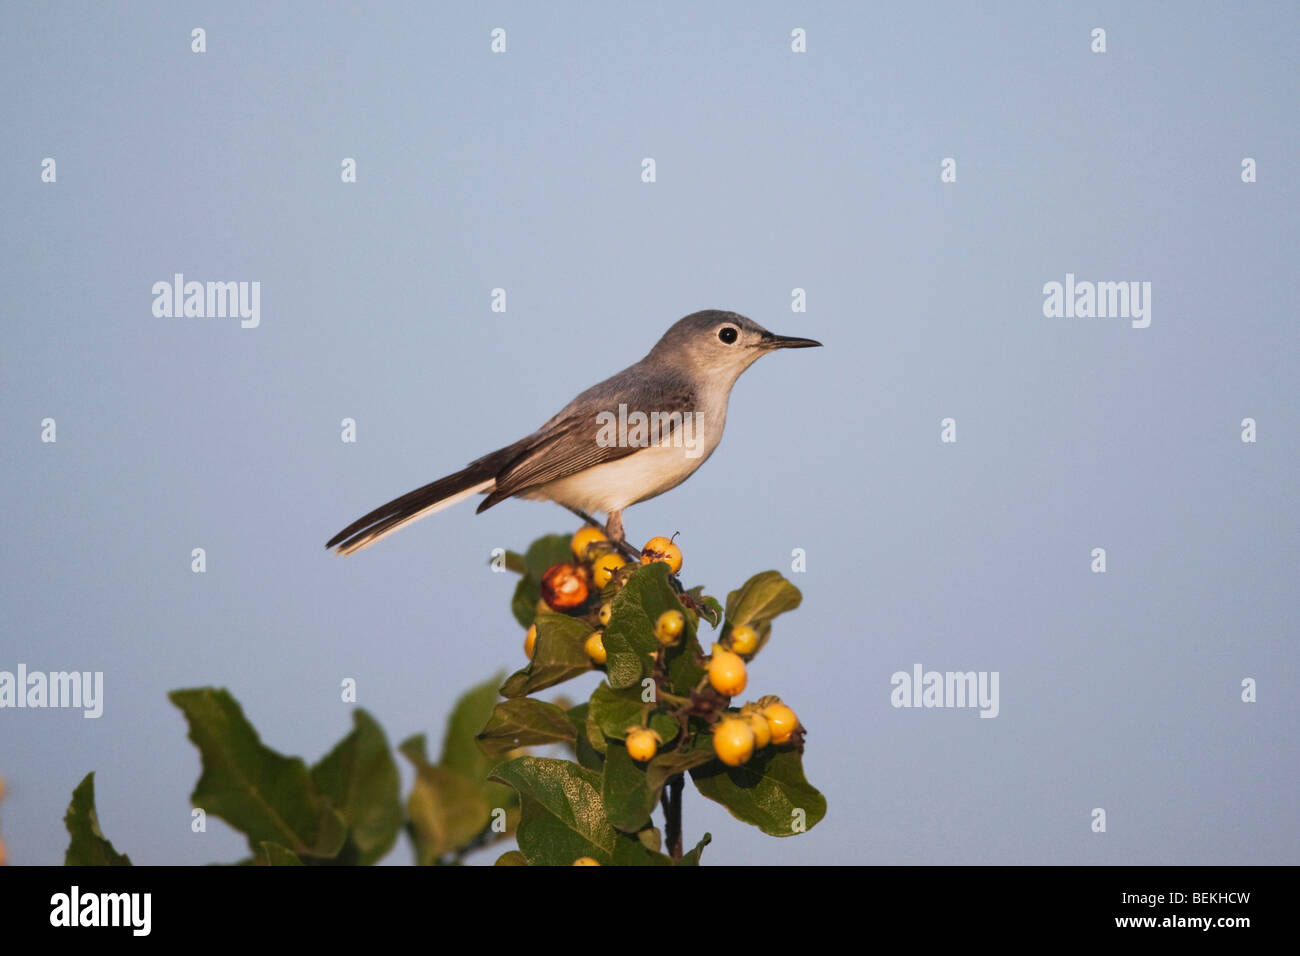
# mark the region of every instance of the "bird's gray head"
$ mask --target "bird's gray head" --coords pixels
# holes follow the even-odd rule
[[[701,374],[733,382],[747,368],[761,356],[777,349],[815,347],[822,344],[814,340],[773,334],[750,319],[737,313],[717,310],[705,310],[688,315],[677,322],[666,332],[647,357],[651,360],[680,365]]]

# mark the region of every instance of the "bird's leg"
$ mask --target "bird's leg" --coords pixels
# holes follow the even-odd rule
[[[626,543],[621,520],[621,512],[611,512],[603,529],[610,542],[625,557],[634,562],[640,560],[640,552]],[[594,527],[601,528],[601,524],[593,517],[580,509],[564,506],[585,523]]]
[[[610,511],[607,515],[607,519],[605,527],[605,533],[610,540],[617,543],[625,541],[625,536],[621,518],[621,511]]]
[[[621,516],[621,511],[610,511],[607,515],[605,530],[606,535],[612,544],[626,557],[632,561],[639,561],[641,556],[639,551],[631,546],[626,541]]]

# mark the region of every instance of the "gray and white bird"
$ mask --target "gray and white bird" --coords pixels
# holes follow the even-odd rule
[[[758,358],[777,349],[821,346],[816,340],[773,334],[746,317],[732,312],[708,310],[690,314],[674,324],[642,360],[583,392],[536,431],[514,443],[475,460],[464,469],[405,494],[364,515],[331,538],[325,546],[345,555],[364,549],[410,523],[479,493],[487,496],[476,509],[479,513],[509,497],[554,501],[593,523],[592,512],[606,515],[605,533],[626,550],[621,515],[626,507],[659,495],[683,482],[713,453],[723,435],[730,391],[740,375]]]

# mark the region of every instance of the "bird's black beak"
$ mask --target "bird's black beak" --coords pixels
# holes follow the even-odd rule
[[[808,338],[794,337],[764,333],[761,339],[761,344],[767,349],[822,347],[822,343]]]

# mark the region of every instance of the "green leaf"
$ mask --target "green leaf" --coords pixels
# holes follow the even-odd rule
[[[73,791],[72,798],[64,818],[65,825],[70,835],[70,842],[65,855],[65,866],[131,866],[129,856],[117,852],[101,830],[95,805],[94,788],[94,773],[90,772]]]
[[[662,835],[660,830],[652,826],[649,826],[635,833],[636,838],[648,849],[658,854],[662,848]]]
[[[602,682],[594,691],[589,701],[588,720],[600,731],[602,739],[612,737],[620,741],[625,739],[627,726],[641,725],[641,716],[647,705],[640,701],[640,688],[633,688],[620,691],[613,690],[608,683]]]
[[[537,617],[538,634],[533,657],[528,666],[507,678],[500,690],[501,695],[508,698],[517,698],[573,678],[593,668],[584,648],[585,641],[593,629],[582,620],[561,614],[542,614]]]
[[[620,866],[671,866],[673,861],[642,843],[640,837],[615,830],[606,819],[601,798],[601,775],[566,760],[551,760],[545,757],[518,757],[494,770],[494,778],[518,790],[523,811],[519,824],[519,850],[533,866],[571,866],[578,857],[589,856],[602,863]]]
[[[603,762],[607,747],[607,739],[589,709],[586,717],[585,730],[589,741],[593,749],[600,758],[600,765],[599,769],[603,768]]]
[[[189,727],[189,737],[199,749],[204,770],[190,798],[194,805],[220,818],[245,834],[254,852],[263,841],[279,844],[298,854],[329,858],[337,855],[348,832],[340,814],[318,796],[304,760],[287,757],[265,747],[233,697],[224,689],[200,688],[170,692],[169,699],[185,714]]]
[[[511,850],[501,855],[494,864],[494,866],[528,866],[527,858],[518,850]]]
[[[712,841],[711,833],[706,832],[696,846],[691,850],[685,853],[681,859],[675,864],[678,866],[699,866],[703,849]]]
[[[349,834],[348,825],[341,812],[333,807],[329,801],[322,801],[320,829],[317,833],[315,841],[305,855],[321,860],[334,860],[337,864],[354,864],[356,859],[342,858]]]
[[[615,830],[606,818],[601,797],[601,775],[564,760],[524,756],[498,766],[493,773],[493,778],[514,788],[521,797],[522,815],[517,834],[519,849],[532,865],[569,865],[580,857],[591,856],[603,864],[612,863],[616,844]]]
[[[319,794],[327,798],[344,819],[359,865],[369,865],[379,860],[392,848],[402,824],[403,814],[400,796],[400,778],[385,735],[379,724],[362,709],[353,712],[354,729],[330,753],[311,769],[311,776]]]
[[[566,714],[575,731],[574,754],[579,764],[585,768],[602,772],[604,759],[603,752],[604,745],[603,735],[600,736],[601,751],[596,749],[588,723],[589,703],[583,703],[568,710]],[[594,733],[601,735],[598,727]]]
[[[613,743],[608,747],[603,772],[602,797],[609,820],[617,829],[633,834],[647,825],[668,780],[693,768],[709,762],[715,756],[712,747],[705,743],[692,749],[664,750],[644,765],[632,760],[624,745]]]
[[[546,571],[553,565],[563,563],[574,563],[571,548],[572,535],[564,534],[551,534],[537,539],[529,547],[524,557],[524,563],[530,577],[540,582]]]
[[[302,861],[295,853],[278,844],[264,841],[258,846],[252,865],[261,866],[303,866]]]
[[[638,837],[616,831],[606,818],[600,793],[601,775],[569,761],[521,756],[496,768],[494,778],[515,788],[520,794],[522,813],[517,835],[520,850],[531,865],[570,865],[580,857],[589,856],[604,864],[627,865],[672,865],[669,858],[646,847]]]
[[[537,616],[538,604],[541,598],[540,591],[540,586],[537,580],[529,576],[525,576],[518,581],[511,600],[511,611],[517,621],[525,630],[534,624]]]
[[[617,743],[608,746],[602,780],[602,798],[609,821],[617,828],[625,832],[634,834],[650,824],[650,816],[658,800],[658,792],[652,792],[647,783],[645,768],[632,759],[624,745]]]
[[[488,804],[481,784],[445,767],[427,765],[419,769],[408,805],[408,811],[416,836],[418,858],[420,865],[429,865],[445,855],[468,845],[490,824],[493,807]]]
[[[676,647],[669,649],[666,659],[669,686],[669,692],[689,697],[691,690],[697,686],[707,672],[702,662],[703,651],[693,632]]]
[[[798,607],[802,599],[801,592],[778,572],[771,570],[754,575],[739,589],[728,594],[724,635],[729,635],[734,628],[743,625],[753,626],[758,636],[758,643],[751,657],[761,651],[771,636],[771,619],[784,612]]]
[[[636,569],[612,601],[610,625],[605,629],[603,638],[607,653],[606,669],[611,687],[623,688],[638,684],[642,678],[653,674],[654,662],[659,645],[654,633],[654,626],[660,614],[669,609],[682,610],[682,605],[668,582],[669,568],[664,562],[655,562]],[[693,636],[694,628],[688,614],[684,644],[689,644]]]
[[[691,775],[701,794],[723,805],[738,819],[751,824],[772,836],[791,836],[803,831],[796,828],[796,823],[808,830],[825,816],[826,800],[805,778],[799,750],[767,748],[753,756],[748,763],[731,769],[717,760],[692,770]]]
[[[646,775],[647,785],[652,791],[657,801],[661,790],[670,778],[707,763],[715,757],[710,737],[702,735],[697,738],[694,748],[683,748],[659,752],[646,766]]]
[[[418,865],[432,865],[442,857],[466,845],[481,833],[491,822],[492,807],[487,797],[485,784],[449,767],[430,764],[424,754],[424,739],[421,734],[403,742],[399,749],[416,768],[416,778],[407,806]]]
[[[496,760],[484,753],[477,743],[477,735],[490,718],[498,698],[498,689],[503,675],[499,674],[471,688],[458,699],[448,719],[443,739],[440,765],[459,772],[472,780],[483,780]]]
[[[726,604],[726,619],[728,628],[768,621],[780,614],[798,607],[802,599],[801,592],[777,571],[769,570],[752,576],[740,589],[729,593]]]
[[[507,549],[505,556],[505,565],[506,569],[515,573],[523,575],[527,573],[527,568],[524,557],[518,553]],[[489,558],[489,563],[491,562],[491,558]]]
[[[563,709],[553,704],[531,698],[519,698],[504,701],[496,705],[485,727],[477,736],[480,748],[489,755],[498,756],[522,746],[558,743],[575,743],[577,735],[574,727]]]
[[[672,866],[673,862],[670,857],[647,846],[640,838],[640,834],[633,835],[617,832],[613,863],[619,866]]]
[[[424,764],[430,763],[427,753],[427,740],[425,734],[414,734],[402,741],[398,746],[398,751],[410,762],[417,767]]]
[[[612,738],[620,741],[625,740],[628,726],[641,726],[643,712],[656,705],[643,703],[641,699],[641,689],[637,687],[614,691],[607,683],[602,683],[593,693],[589,703],[589,720],[594,721],[603,738]],[[649,727],[660,734],[664,742],[670,743],[678,735],[679,725],[677,720],[665,713],[656,711],[650,714]]]

